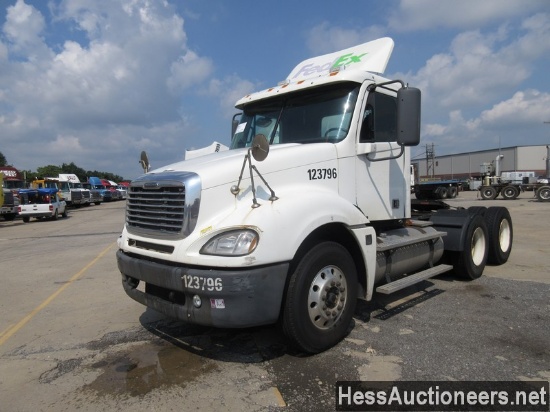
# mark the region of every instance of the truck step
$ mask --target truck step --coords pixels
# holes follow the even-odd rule
[[[376,292],[383,294],[390,294],[422,281],[453,269],[452,265],[442,264],[400,279],[383,285],[376,288]]]

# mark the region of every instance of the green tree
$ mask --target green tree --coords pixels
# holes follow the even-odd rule
[[[37,169],[37,173],[39,177],[58,177],[59,173],[63,173],[61,168],[59,166],[51,165],[46,165],[48,166],[38,167]]]
[[[7,166],[7,161],[5,157],[1,151],[0,153],[0,166]]]
[[[87,179],[86,175],[86,171],[83,169],[74,164],[74,161],[69,164],[63,163],[61,167],[61,173],[72,174],[76,174],[80,181],[85,182]]]

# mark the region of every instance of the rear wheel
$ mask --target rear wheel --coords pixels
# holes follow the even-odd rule
[[[65,218],[69,215],[68,214],[66,208],[65,209],[62,214],[62,217]]]
[[[22,218],[23,222],[28,223],[30,221],[30,217],[26,216]]]
[[[448,189],[445,187],[440,187],[439,190],[439,197],[440,199],[444,199],[448,197]]]
[[[59,210],[55,209],[52,216],[52,220],[57,220],[58,218],[58,211]]]
[[[458,193],[458,188],[454,186],[452,186],[449,188],[448,197],[452,199],[453,199],[457,197]]]
[[[507,200],[511,200],[516,199],[519,195],[520,192],[518,188],[514,186],[507,186],[502,190],[501,194],[503,198]]]
[[[513,239],[513,228],[510,214],[507,208],[503,207],[489,207],[485,215],[485,219],[487,223],[489,236],[489,242],[488,263],[499,265],[504,264],[508,259],[511,252]]]
[[[474,214],[471,218],[462,241],[462,246],[463,250],[460,252],[453,252],[452,259],[454,273],[458,276],[471,280],[479,278],[482,274],[487,262],[488,252],[488,231],[486,222],[481,214]]]
[[[491,200],[495,199],[498,193],[497,192],[495,188],[491,186],[484,186],[480,188],[480,194],[483,200]]]
[[[324,242],[315,246],[303,256],[291,276],[288,285],[282,319],[284,331],[287,337],[294,346],[308,353],[318,353],[335,345],[346,336],[355,309],[357,297],[357,275],[354,262],[348,251],[338,243],[332,242]]]
[[[536,193],[537,199],[540,201],[550,201],[550,186],[543,186],[539,188]]]

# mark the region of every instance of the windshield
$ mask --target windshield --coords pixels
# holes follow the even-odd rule
[[[339,83],[251,103],[245,107],[231,144],[231,148],[249,147],[255,135],[263,133],[271,144],[294,143],[339,142],[347,136],[360,85],[353,83]]]
[[[18,181],[4,180],[3,183],[3,187],[9,189],[23,189],[24,187],[24,182],[22,181]]]

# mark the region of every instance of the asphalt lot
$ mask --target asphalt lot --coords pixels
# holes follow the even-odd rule
[[[123,226],[125,202],[117,202],[71,210],[68,218],[56,221],[0,222],[0,313],[0,411],[108,411],[224,410],[277,411],[334,410],[334,382],[342,380],[550,380],[550,286],[548,240],[550,203],[535,202],[527,192],[514,201],[480,201],[474,192],[464,192],[449,203],[455,206],[502,205],[509,207],[514,224],[514,246],[507,265],[486,268],[484,276],[470,283],[442,275],[389,297],[378,296],[371,302],[359,302],[353,329],[343,343],[317,356],[303,356],[288,349],[276,326],[238,330],[211,329],[169,320],[129,299],[123,291],[115,258],[116,240]]]

